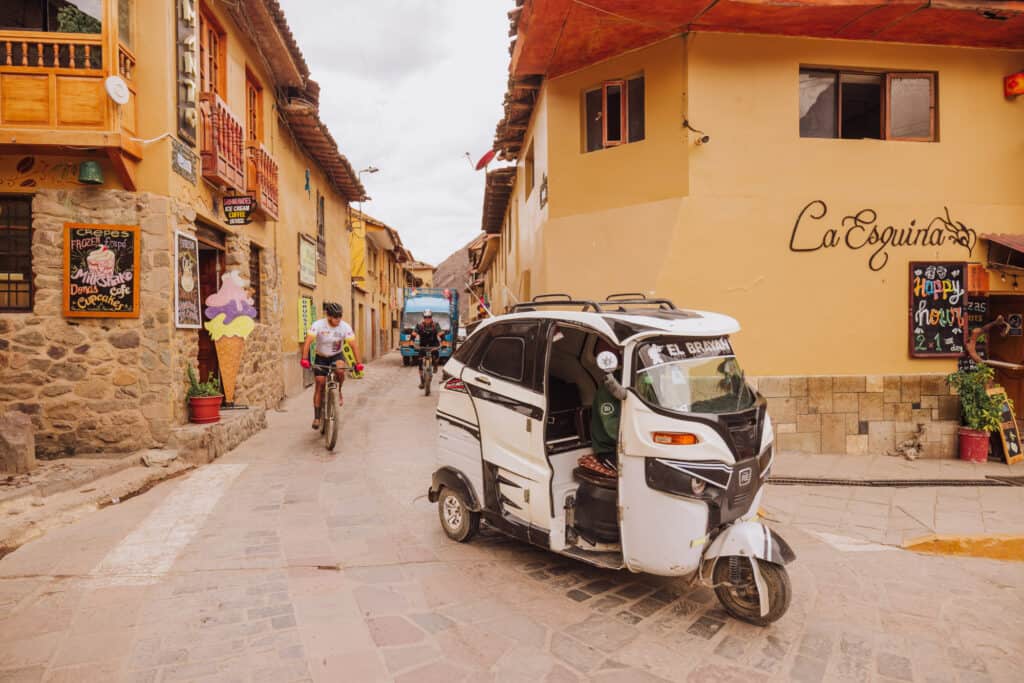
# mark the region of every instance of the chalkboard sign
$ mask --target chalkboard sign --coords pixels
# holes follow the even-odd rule
[[[977,294],[969,299],[966,305],[968,324],[968,336],[971,330],[981,327],[988,322],[989,298],[987,294]],[[960,359],[958,364],[960,371],[973,371],[978,365],[965,353]],[[978,355],[983,359],[987,359],[987,335],[981,335],[975,346]]]
[[[1004,388],[999,386],[995,386],[987,390],[988,395],[996,397],[1000,404],[1000,436],[1004,458],[1008,465],[1024,460],[1018,427],[1014,413]]]
[[[962,262],[911,262],[910,270],[909,350],[912,357],[959,357],[964,353],[967,318],[966,264]]]
[[[139,317],[140,233],[138,226],[120,226],[65,223],[63,309],[66,317]]]

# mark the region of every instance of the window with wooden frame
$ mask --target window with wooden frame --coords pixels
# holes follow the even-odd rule
[[[316,197],[317,249],[317,254],[318,270],[320,274],[327,274],[327,259],[326,242],[325,219],[325,198],[317,191]]]
[[[246,72],[246,137],[249,142],[262,142],[263,138],[263,90],[254,74],[247,67]]]
[[[801,67],[799,74],[800,136],[815,138],[876,139],[911,141],[937,141],[936,73],[845,71]]]
[[[28,197],[0,197],[0,311],[9,312],[31,312],[33,304],[32,236],[32,199]]]
[[[584,150],[588,152],[640,141],[645,138],[645,82],[643,75],[631,78],[607,81],[597,88],[584,92]]]
[[[260,316],[261,306],[261,248],[254,244],[250,243],[249,262],[249,270],[250,290],[256,312],[253,318],[258,320]]]
[[[207,7],[202,6],[199,13],[200,23],[200,92],[215,92],[223,98],[226,96],[226,55],[227,43],[226,34],[220,24],[213,16]]]

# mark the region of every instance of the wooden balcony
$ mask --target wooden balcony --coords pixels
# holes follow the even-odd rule
[[[110,38],[107,34],[78,34],[12,30],[0,30],[0,144],[44,152],[52,148],[105,150],[114,162],[125,186],[134,190],[133,162],[142,156],[141,146],[131,139],[135,134],[135,106],[133,74],[135,58],[125,48],[109,50]],[[104,85],[105,78],[116,73],[125,78],[133,95],[127,105],[117,106],[107,95]]]
[[[251,142],[248,145],[248,169],[247,173],[248,191],[254,194],[257,198],[259,208],[269,218],[277,221],[279,217],[278,200],[278,166],[276,162],[261,143]]]
[[[203,177],[216,185],[242,192],[245,188],[245,167],[243,137],[243,126],[241,120],[233,114],[226,103],[215,93],[208,92],[200,94],[200,151]]]

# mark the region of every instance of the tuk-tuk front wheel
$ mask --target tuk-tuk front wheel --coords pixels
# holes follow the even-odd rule
[[[480,514],[468,508],[460,494],[454,490],[446,487],[442,490],[438,499],[438,509],[441,526],[448,537],[458,542],[467,542],[478,531],[480,522]]]
[[[727,612],[739,619],[758,626],[766,626],[781,618],[788,608],[791,600],[791,586],[788,574],[783,566],[763,561],[757,562],[768,596],[768,610],[765,616],[761,614],[759,595],[753,572],[753,566],[749,559],[744,557],[730,556],[721,558],[716,562],[713,574],[716,595]]]

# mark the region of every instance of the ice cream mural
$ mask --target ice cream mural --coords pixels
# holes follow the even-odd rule
[[[237,375],[246,339],[253,330],[255,325],[254,318],[257,313],[252,300],[246,292],[247,282],[239,275],[238,271],[230,271],[222,275],[220,289],[205,299],[206,306],[205,313],[209,320],[204,324],[215,345],[219,364],[221,381],[226,401],[233,404]]]

